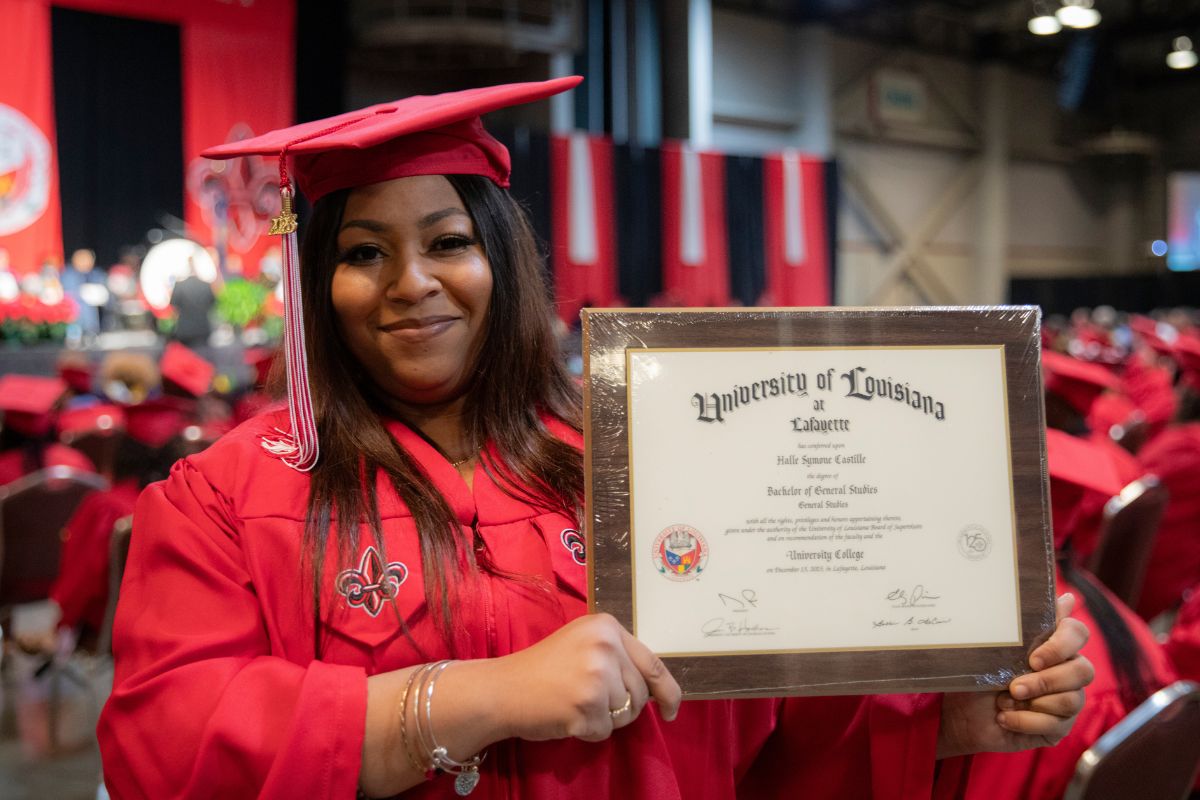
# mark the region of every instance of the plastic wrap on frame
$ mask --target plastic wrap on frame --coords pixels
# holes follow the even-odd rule
[[[1051,533],[1040,363],[1040,308],[1026,307],[935,307],[897,308],[584,310],[585,422],[587,445],[589,599],[593,609],[613,613],[626,627],[632,627],[632,589],[628,411],[626,352],[631,348],[820,347],[832,348],[935,344],[1003,344],[1010,430],[1022,643],[1019,647],[943,648],[937,669],[911,651],[796,653],[666,658],[688,697],[812,695],[995,689],[1028,671],[1027,655],[1051,634],[1055,623],[1054,551]],[[910,674],[898,675],[893,667],[908,660],[923,666]]]

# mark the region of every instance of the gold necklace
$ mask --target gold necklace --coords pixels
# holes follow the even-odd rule
[[[476,453],[472,453],[464,458],[457,461],[450,462],[452,467],[457,468],[475,458],[477,454]]]

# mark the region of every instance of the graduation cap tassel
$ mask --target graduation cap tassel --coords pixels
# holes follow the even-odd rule
[[[270,235],[283,235],[284,283],[284,345],[287,374],[288,402],[291,432],[277,431],[281,437],[274,439],[263,438],[262,445],[266,451],[281,458],[289,467],[304,472],[311,470],[319,458],[319,445],[309,381],[300,282],[297,237],[297,218],[293,208],[293,191],[286,175],[286,150],[280,158],[281,188],[281,213],[271,221]]]

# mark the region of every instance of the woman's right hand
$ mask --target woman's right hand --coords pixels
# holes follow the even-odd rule
[[[524,650],[496,659],[494,666],[500,670],[501,701],[505,706],[505,717],[511,722],[507,735],[533,741],[572,737],[594,742],[608,738],[615,729],[631,724],[651,697],[657,702],[663,720],[674,720],[681,700],[681,689],[660,658],[607,614],[592,614],[575,619],[540,642]],[[617,714],[609,713],[623,707],[629,699],[630,709]]]

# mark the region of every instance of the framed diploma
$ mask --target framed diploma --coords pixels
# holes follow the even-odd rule
[[[610,613],[665,660],[688,697],[950,691],[996,688],[1027,669],[1026,656],[1054,626],[1053,548],[1049,522],[1040,359],[1040,311],[1034,307],[981,308],[657,310],[587,310],[583,311],[589,585],[592,610]]]

